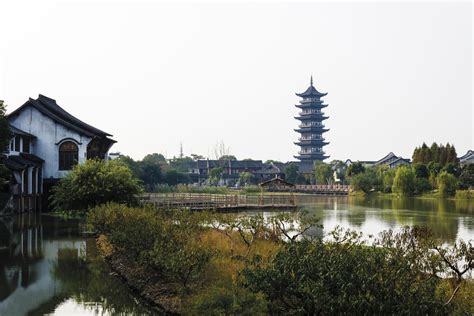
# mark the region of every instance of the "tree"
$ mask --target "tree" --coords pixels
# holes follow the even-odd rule
[[[437,184],[439,192],[441,196],[452,196],[456,193],[455,192],[458,187],[458,181],[455,176],[451,174],[446,171],[442,171],[437,177]]]
[[[237,160],[237,158],[233,155],[222,155],[224,156],[220,156],[218,160],[225,161],[233,160]]]
[[[327,164],[321,161],[316,161],[314,164],[314,173],[316,180],[317,184],[328,184],[333,182],[333,171],[330,165]]]
[[[459,178],[459,185],[461,189],[468,189],[474,187],[474,164],[466,164],[461,167],[461,170]]]
[[[365,193],[369,193],[372,189],[373,187],[374,175],[370,172],[362,172],[364,173],[359,173],[352,176],[351,179],[351,185],[354,191],[361,191]]]
[[[212,168],[209,172],[209,182],[214,185],[217,185],[221,179],[223,174],[224,169],[222,167],[218,167],[216,168]]]
[[[401,195],[412,195],[415,191],[415,174],[412,168],[408,166],[402,166],[398,167],[395,175],[393,184],[392,191]]]
[[[133,204],[137,202],[137,196],[141,191],[141,187],[137,178],[135,178],[129,168],[119,161],[88,160],[83,164],[76,165],[69,174],[65,178],[61,179],[57,185],[53,187],[52,194],[50,198],[54,209],[60,211],[86,211],[90,208],[108,202],[114,202],[128,204]]]
[[[143,182],[147,191],[153,191],[157,184],[163,182],[163,177],[162,166],[166,166],[166,160],[163,155],[155,153],[146,155],[140,163],[141,167],[141,178],[140,178]]]
[[[6,110],[6,106],[2,100],[0,100],[0,149],[3,149],[7,147],[12,136],[10,129],[9,124],[5,116]],[[4,164],[3,161],[3,155],[1,154],[4,150],[0,150],[0,191],[4,191],[4,192],[8,190],[8,185],[10,176],[10,172]]]
[[[383,187],[383,191],[388,193],[393,191],[392,190],[393,184],[395,176],[396,171],[397,170],[392,168],[387,170],[384,172],[382,182]]]
[[[9,143],[11,137],[11,133],[8,121],[7,120],[5,115],[6,113],[6,106],[4,102],[5,101],[0,100],[0,149],[1,149],[0,153],[4,151],[2,150],[7,147]]]
[[[349,166],[347,169],[346,176],[349,177],[356,175],[365,171],[365,167],[364,166],[361,162],[357,161],[349,165]]]
[[[286,181],[290,182],[291,183],[296,183],[297,178],[298,174],[298,166],[295,164],[292,163],[285,167],[284,172]]]
[[[141,167],[140,162],[134,160],[130,157],[129,156],[121,155],[117,160],[121,162],[127,166],[131,171],[136,178],[141,178],[142,176],[142,171]]]
[[[197,154],[191,154],[191,156],[194,161],[201,160],[205,159],[205,157],[201,155]]]
[[[428,179],[429,177],[429,171],[426,165],[425,164],[420,162],[413,165],[414,170],[415,172],[415,176],[418,178],[424,178]]]
[[[253,174],[249,172],[241,172],[239,176],[239,184],[242,186],[250,185],[255,183],[255,178]]]

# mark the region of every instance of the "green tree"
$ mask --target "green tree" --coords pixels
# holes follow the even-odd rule
[[[461,189],[466,189],[474,187],[474,164],[466,164],[461,167],[461,169],[459,179],[459,185]]]
[[[446,171],[442,171],[437,177],[437,184],[439,192],[441,196],[452,196],[456,193],[455,192],[458,187],[458,181],[456,177]]]
[[[134,159],[128,156],[122,155],[116,160],[120,161],[128,167],[131,171],[135,177],[140,179],[142,176],[142,171],[140,162],[133,160]]]
[[[347,171],[346,176],[349,177],[362,173],[365,171],[365,167],[364,166],[361,162],[357,161],[349,165],[349,166],[347,169]]]
[[[223,155],[219,157],[219,160],[223,161],[236,160],[237,160],[236,156],[232,155],[230,155],[226,154],[228,155]]]
[[[392,189],[396,171],[396,169],[391,168],[390,170],[390,168],[384,172],[383,175],[382,184],[383,182],[383,191],[387,193],[393,192],[392,191]]]
[[[316,161],[314,164],[314,173],[317,184],[325,184],[332,183],[334,179],[333,178],[333,171],[330,165],[327,164],[321,161]]]
[[[154,154],[149,154],[144,157],[140,163],[141,169],[141,180],[143,181],[146,191],[154,191],[155,187],[158,183],[162,183],[164,180],[162,168],[167,164],[166,160],[163,155],[156,153],[152,153]]]
[[[83,164],[76,165],[68,175],[59,181],[57,185],[53,187],[52,194],[50,198],[54,209],[61,211],[86,211],[90,208],[103,203],[113,202],[129,204],[133,204],[137,202],[137,194],[141,192],[141,187],[137,178],[135,178],[129,168],[121,162],[114,160],[110,161],[94,160],[88,160]]]
[[[209,172],[209,182],[214,185],[217,185],[221,179],[223,174],[224,169],[222,167],[218,167],[216,168],[212,168]]]
[[[297,181],[296,182],[298,175],[298,166],[295,164],[292,163],[285,167],[284,172],[286,181],[290,182],[291,183],[296,183]]]
[[[12,136],[8,122],[5,115],[6,113],[6,106],[2,100],[0,100],[0,192],[4,192],[8,191],[8,185],[10,176],[10,172],[4,164],[3,161],[4,158],[2,154],[3,150],[7,147]]]
[[[356,174],[351,177],[351,185],[353,190],[357,191],[361,191],[365,193],[369,193],[373,188],[374,178],[374,174],[371,172],[366,172]]]
[[[241,172],[239,176],[239,183],[241,186],[252,185],[250,184],[255,184],[255,178],[253,174],[249,172]]]
[[[401,195],[412,195],[415,191],[415,174],[412,168],[408,166],[399,166],[396,171],[393,183],[392,191]]]
[[[428,167],[423,163],[417,163],[413,165],[413,167],[415,172],[415,176],[418,178],[424,178],[428,179],[430,174],[429,173]]]

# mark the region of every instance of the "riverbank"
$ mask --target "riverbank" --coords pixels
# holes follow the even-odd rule
[[[367,193],[360,191],[354,191],[350,192],[349,197],[371,197],[390,198],[394,198],[396,199],[409,197],[413,198],[422,199],[441,199],[457,201],[463,201],[465,200],[470,201],[474,201],[474,190],[457,190],[455,195],[446,197],[439,194],[439,192],[432,192],[424,193],[419,195],[415,195],[403,197],[398,194],[394,193],[388,193],[380,192],[376,191]]]
[[[173,286],[165,284],[161,278],[157,275],[151,274],[145,267],[136,265],[125,256],[114,250],[114,248],[107,237],[104,235],[99,235],[96,239],[97,248],[102,257],[111,269],[122,279],[132,292],[140,297],[152,307],[154,311],[160,314],[178,315],[181,309],[181,303],[177,296],[177,291]]]

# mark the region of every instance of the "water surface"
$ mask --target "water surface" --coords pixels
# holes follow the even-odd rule
[[[114,276],[100,257],[93,239],[82,234],[86,229],[84,221],[76,219],[63,219],[46,215],[26,214],[10,217],[0,217],[0,315],[148,315],[153,313],[134,297],[120,279]],[[395,229],[407,225],[419,225],[429,227],[437,237],[450,244],[459,239],[474,239],[474,204],[463,201],[408,199],[404,200],[379,198],[361,199],[342,197],[335,198],[325,197],[298,196],[297,201],[301,208],[320,218],[324,229],[315,232],[322,235],[333,229],[337,225],[375,235],[385,229]],[[275,212],[264,212],[264,216],[271,216]]]

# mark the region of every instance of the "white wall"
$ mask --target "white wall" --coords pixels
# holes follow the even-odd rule
[[[75,140],[79,149],[79,163],[86,161],[87,145],[92,139],[77,132],[67,128],[62,125],[57,123],[31,106],[28,106],[16,116],[9,119],[10,124],[24,131],[32,134],[37,137],[31,146],[31,153],[45,160],[43,172],[44,179],[51,178],[60,178],[66,175],[69,171],[59,171],[59,155],[58,153],[59,145],[57,143],[66,138]]]

